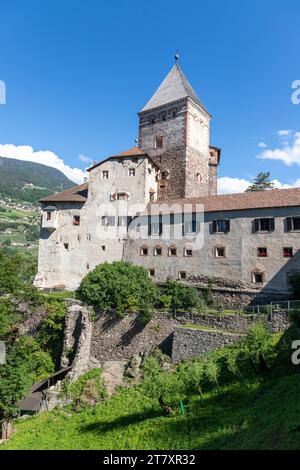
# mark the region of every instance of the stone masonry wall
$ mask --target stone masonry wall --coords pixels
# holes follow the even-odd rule
[[[90,309],[82,303],[80,301],[68,299],[67,302],[67,311],[65,323],[65,332],[61,362],[61,367],[64,368],[72,364],[73,368],[68,375],[69,377],[76,378],[87,371],[89,368],[90,350],[93,325],[90,319]]]
[[[171,355],[173,336],[174,331],[181,325],[189,324],[202,325],[216,330],[220,329],[228,330],[234,333],[242,333],[246,331],[252,323],[264,320],[272,332],[284,330],[289,327],[289,322],[286,314],[282,313],[274,314],[272,316],[258,315],[228,315],[220,317],[215,315],[195,316],[188,314],[181,315],[175,318],[171,315],[157,313],[144,328],[139,324],[138,315],[128,315],[121,319],[113,318],[106,315],[101,315],[93,325],[93,330],[91,342],[91,356],[101,363],[110,360],[125,360],[141,352],[149,352],[156,347],[160,347],[165,353]],[[218,347],[213,336],[212,337],[212,349]],[[205,335],[205,344],[208,340]],[[199,341],[202,341],[198,334]]]
[[[172,361],[177,362],[182,360],[200,356],[200,355],[208,352],[231,344],[241,339],[241,335],[233,333],[225,333],[218,331],[208,331],[189,328],[184,328],[176,327],[174,331],[172,350]]]

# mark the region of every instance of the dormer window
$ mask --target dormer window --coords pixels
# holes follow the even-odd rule
[[[104,170],[103,172],[102,170],[102,179],[108,179],[109,174],[108,170]]]
[[[51,220],[52,213],[49,211],[48,211],[46,216],[46,220],[49,221]]]
[[[163,146],[163,137],[161,136],[155,136],[155,148],[162,148]]]

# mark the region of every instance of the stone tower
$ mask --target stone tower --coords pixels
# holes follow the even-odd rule
[[[217,167],[219,163],[219,150],[210,146],[210,116],[176,62],[171,70],[157,90],[139,114],[139,147],[148,154],[161,168],[158,195],[160,200],[169,199],[186,198],[216,194],[217,188]]]

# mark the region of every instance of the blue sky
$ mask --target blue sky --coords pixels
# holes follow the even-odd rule
[[[67,167],[83,169],[88,165],[83,160],[100,160],[109,155],[133,146],[138,124],[137,113],[147,101],[173,65],[174,53],[178,47],[180,54],[180,66],[213,117],[211,124],[211,144],[222,147],[222,160],[220,168],[220,191],[227,192],[243,190],[248,181],[260,171],[271,171],[272,178],[283,184],[300,186],[300,105],[291,103],[292,83],[300,78],[299,55],[299,28],[300,0],[239,0],[183,1],[171,0],[144,2],[132,0],[85,0],[1,0],[0,57],[0,79],[6,83],[6,105],[0,105],[0,155],[39,161],[59,167],[79,182],[83,173]],[[266,158],[256,158],[263,152]]]

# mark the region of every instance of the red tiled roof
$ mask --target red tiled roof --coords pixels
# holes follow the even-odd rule
[[[134,157],[146,156],[158,169],[159,165],[155,162],[152,159],[148,154],[139,148],[140,147],[135,146],[125,151],[118,153],[120,154],[113,155],[109,157],[102,161],[95,164],[91,167],[86,170],[89,172],[105,162],[113,158],[128,157],[126,156]]]
[[[44,203],[53,202],[84,202],[88,199],[87,198],[88,183],[84,183],[80,185],[78,185],[63,191],[46,197],[41,199],[40,202]]]
[[[204,212],[219,212],[241,210],[252,209],[300,206],[300,188],[295,188],[291,189],[279,189],[263,191],[238,193],[237,194],[208,196],[196,198],[187,198],[183,199],[162,201],[155,203],[149,203],[148,207],[152,207],[154,211],[151,213],[155,213],[155,208],[160,204],[173,205],[178,205],[180,210],[186,204],[192,205],[192,210],[196,209],[196,204],[204,204]],[[46,203],[51,202],[85,202],[87,198],[88,182],[68,189],[62,192],[41,199],[40,202]]]
[[[192,210],[196,209],[196,204],[204,204],[204,212],[219,212],[240,210],[266,208],[289,207],[296,206],[300,206],[300,188],[293,189],[279,189],[262,191],[238,193],[237,194],[221,195],[208,196],[196,198],[190,198],[168,201],[160,201],[159,204],[164,204],[174,205],[178,204],[180,211],[185,204],[192,204]],[[153,206],[154,211],[151,213],[155,213],[155,205],[159,203],[153,203],[148,205],[148,208]],[[158,209],[157,212],[161,212]]]
[[[136,146],[134,147],[132,147],[132,148],[118,154],[115,156],[133,156],[148,155],[138,147]]]

